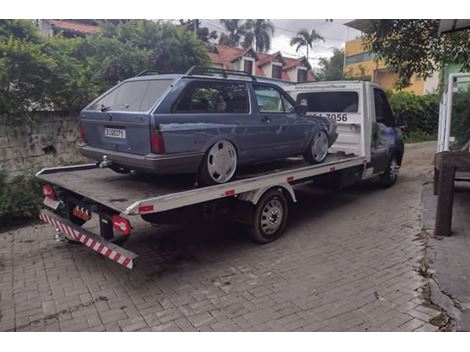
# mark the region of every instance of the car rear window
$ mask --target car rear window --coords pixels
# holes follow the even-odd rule
[[[195,81],[188,84],[173,106],[173,112],[182,113],[249,113],[249,102],[246,84],[233,82]]]
[[[122,84],[89,106],[89,109],[94,110],[99,110],[106,109],[118,111],[130,111],[139,112],[148,111],[155,103],[171,84],[173,80],[140,80],[138,81],[130,81]]]
[[[334,92],[316,92],[302,93],[297,96],[297,101],[299,104],[308,106],[308,111],[315,112],[350,112],[354,113],[358,112],[358,106],[359,98],[357,92],[339,91]]]

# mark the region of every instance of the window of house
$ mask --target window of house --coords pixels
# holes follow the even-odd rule
[[[310,112],[347,112],[358,113],[358,106],[359,98],[357,92],[347,91],[331,91],[329,92],[316,92],[302,93],[297,96],[297,102],[302,105],[307,105]]]
[[[298,69],[297,72],[297,82],[306,82],[307,80],[307,70],[302,69]]]
[[[88,108],[92,110],[100,110],[105,108],[116,111],[126,111],[141,112],[150,110],[163,93],[166,91],[172,82],[172,80],[140,80],[136,81],[130,81],[123,83],[89,106]]]
[[[282,99],[279,91],[273,87],[265,86],[254,86],[256,100],[259,112],[284,112],[284,108]]]
[[[381,89],[374,88],[374,101],[375,109],[376,121],[385,124],[386,126],[393,127],[395,124],[395,120],[392,111],[385,94]]]
[[[173,112],[188,113],[249,113],[249,100],[246,85],[242,83],[216,82],[207,81],[195,81],[188,84],[176,102],[173,108]]]
[[[272,66],[272,78],[278,79],[282,79],[282,65],[278,65],[274,64]]]
[[[346,65],[353,64],[366,61],[372,60],[373,57],[371,52],[365,52],[357,54],[348,56],[345,59],[345,63]]]
[[[245,58],[244,63],[244,71],[250,74],[253,74],[253,61],[251,60],[246,60]]]

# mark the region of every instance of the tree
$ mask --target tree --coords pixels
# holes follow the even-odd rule
[[[19,113],[36,110],[61,110],[67,112],[76,112],[98,95],[122,80],[129,78],[146,69],[161,73],[184,72],[193,65],[209,65],[206,46],[198,39],[194,33],[184,28],[167,23],[139,20],[131,20],[125,23],[116,25],[109,21],[101,23],[99,32],[82,38],[69,39],[58,37],[48,38],[39,34],[30,21],[8,20],[0,20],[0,113]]]
[[[218,37],[217,31],[210,31],[208,27],[201,26],[201,23],[199,19],[187,19],[189,20],[180,19],[179,21],[182,26],[183,26],[190,31],[192,31],[196,33],[198,39],[206,43],[211,43],[211,41],[216,40]]]
[[[271,44],[271,38],[274,33],[274,26],[270,20],[262,19],[247,19],[244,25],[246,29],[246,33],[242,45],[245,48],[247,48],[254,45],[256,51],[262,52],[266,52],[270,50]]]
[[[228,33],[222,33],[219,38],[219,44],[225,45],[233,47],[238,47],[242,38],[246,35],[247,31],[245,24],[239,19],[221,19],[220,22],[224,27]]]
[[[344,62],[344,50],[335,48],[333,54],[329,59],[324,57],[319,59],[319,64],[320,68],[316,73],[317,77],[321,80],[343,80],[344,78],[343,70]]]
[[[292,38],[289,45],[293,46],[297,45],[296,50],[297,53],[299,51],[301,47],[306,47],[306,52],[307,61],[309,58],[309,48],[312,49],[313,47],[313,43],[316,41],[320,40],[324,41],[324,38],[317,33],[316,33],[314,29],[310,32],[306,29],[302,29],[304,30],[300,30],[297,34],[296,37]]]
[[[421,19],[417,20],[395,19],[392,20],[370,20],[368,27],[365,31],[364,42],[365,49],[372,51],[377,60],[383,60],[386,66],[393,72],[398,73],[398,79],[395,85],[398,89],[409,86],[412,75],[418,75],[424,79],[428,78],[434,72],[439,71],[448,63],[461,65],[461,71],[470,71],[470,30],[438,35],[439,20]]]

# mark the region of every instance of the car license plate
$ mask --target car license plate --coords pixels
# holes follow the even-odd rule
[[[126,131],[125,129],[117,128],[105,128],[105,136],[108,137],[124,139],[126,138]]]

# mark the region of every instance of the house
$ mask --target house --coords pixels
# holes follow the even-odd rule
[[[376,82],[386,89],[395,90],[394,85],[397,80],[398,76],[387,68],[382,60],[376,60],[371,52],[364,49],[363,40],[361,37],[345,42],[345,58],[343,71],[345,76],[349,78],[354,78]],[[439,82],[439,75],[436,74],[424,80],[416,75],[411,78],[411,85],[402,90],[412,92],[418,95],[422,95],[432,93],[437,89]],[[366,28],[368,20],[361,19],[345,23],[346,26],[362,31]]]
[[[240,48],[236,48],[223,45],[215,45],[213,52],[209,52],[209,56],[213,67],[245,71],[256,76],[296,82],[315,81],[316,79],[312,71],[312,68],[308,61],[305,57],[295,58],[285,57],[279,52],[271,54],[257,52],[251,47],[246,49]]]
[[[70,38],[79,36],[83,36],[94,33],[99,31],[98,23],[97,20],[69,20],[43,19],[39,19],[34,21],[38,27],[39,31],[44,35],[49,37],[54,36],[60,34],[67,38]]]

